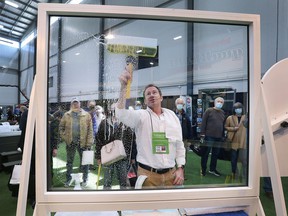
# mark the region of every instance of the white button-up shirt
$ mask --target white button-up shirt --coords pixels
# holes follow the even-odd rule
[[[116,108],[116,117],[122,122],[126,125],[130,127],[135,129],[137,148],[137,161],[141,163],[157,169],[171,168],[175,166],[176,162],[178,166],[181,165],[185,165],[185,151],[184,144],[182,140],[182,131],[180,123],[178,118],[174,112],[168,109],[162,108],[162,114],[159,116],[156,114],[149,108],[145,110],[134,110],[120,109]],[[169,146],[169,154],[153,154],[152,143],[152,127],[154,132],[165,132],[166,138],[168,138]]]

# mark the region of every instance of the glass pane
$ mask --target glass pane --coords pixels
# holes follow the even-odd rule
[[[49,112],[47,129],[48,135],[48,190],[115,190],[193,188],[243,186],[247,186],[248,148],[248,120],[246,116],[248,109],[248,30],[247,26],[149,20],[72,17],[50,17],[50,46],[48,76],[48,108]],[[112,149],[114,153],[117,146],[124,146],[124,156],[115,158],[108,152]],[[121,94],[126,99],[123,110],[117,102]],[[126,86],[127,73],[131,73],[132,81]],[[129,94],[121,88],[120,79],[129,90]],[[89,154],[92,158],[94,164],[89,164]],[[185,164],[184,172],[178,166]],[[149,83],[157,86],[152,86],[145,88]]]

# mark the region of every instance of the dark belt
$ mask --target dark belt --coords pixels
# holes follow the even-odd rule
[[[151,172],[153,172],[159,174],[163,174],[168,172],[174,168],[157,169],[153,168],[149,166],[138,162],[138,165],[142,168]]]

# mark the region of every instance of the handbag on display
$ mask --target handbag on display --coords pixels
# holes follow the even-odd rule
[[[81,165],[90,165],[88,164],[93,165],[94,163],[94,151],[92,150],[85,150],[84,152],[83,150],[82,156],[82,160]]]
[[[105,145],[101,148],[101,163],[104,165],[110,165],[118,161],[127,157],[123,143],[121,140],[115,140]]]

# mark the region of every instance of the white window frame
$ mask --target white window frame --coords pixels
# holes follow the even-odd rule
[[[86,5],[48,4],[38,4],[38,23],[36,80],[34,96],[34,104],[38,107],[35,115],[36,123],[36,195],[37,199],[36,204],[36,215],[50,215],[50,212],[65,211],[94,211],[140,209],[160,209],[229,206],[245,206],[249,215],[254,215],[261,207],[259,199],[260,155],[260,140],[261,136],[260,125],[260,117],[257,111],[260,98],[260,81],[261,77],[260,62],[260,16],[258,15],[202,11],[178,9],[172,9],[118,6]],[[47,102],[48,66],[49,56],[48,52],[49,42],[49,15],[58,16],[84,16],[126,18],[152,19],[176,21],[201,22],[220,24],[236,24],[249,26],[249,106],[250,116],[249,147],[249,173],[248,186],[211,188],[155,190],[101,191],[47,191]]]

